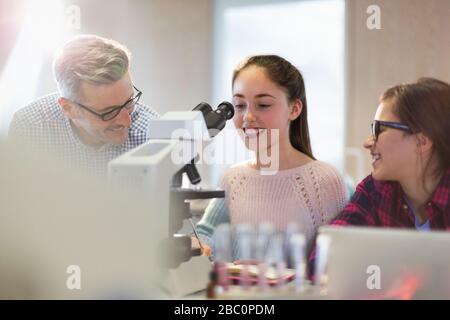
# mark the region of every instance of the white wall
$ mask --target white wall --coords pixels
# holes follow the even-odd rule
[[[389,87],[398,83],[414,81],[423,76],[436,77],[450,83],[450,1],[446,0],[383,0],[347,0],[347,99],[346,132],[346,148],[355,151],[363,158],[360,171],[354,156],[348,156],[346,160],[346,170],[358,181],[370,172],[371,167],[369,153],[362,148],[363,140],[369,136],[370,125],[377,107],[379,96]],[[368,5],[378,5],[381,10],[381,30],[369,30],[366,25]]]

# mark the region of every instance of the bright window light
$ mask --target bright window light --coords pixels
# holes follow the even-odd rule
[[[12,50],[0,76],[0,137],[5,136],[14,112],[32,101],[35,97],[39,82],[43,62],[46,54],[52,54],[60,43],[63,35],[64,17],[64,10],[62,0],[28,0],[27,13],[24,19],[23,25]]]

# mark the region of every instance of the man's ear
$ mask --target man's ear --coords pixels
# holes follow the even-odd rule
[[[422,154],[431,151],[433,146],[433,143],[431,139],[422,133],[417,133],[416,136],[416,142],[418,149],[417,147],[418,152]]]
[[[303,107],[303,105],[300,99],[297,99],[292,103],[291,104],[289,118],[289,120],[293,121],[294,120],[299,117],[302,111]]]
[[[58,103],[62,109],[63,112],[66,117],[70,119],[76,119],[78,116],[78,111],[74,105],[70,101],[63,97],[61,97],[58,99]]]

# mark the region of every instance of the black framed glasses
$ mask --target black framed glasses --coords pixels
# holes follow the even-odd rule
[[[384,121],[374,120],[371,125],[371,130],[375,141],[377,141],[378,137],[381,132],[381,127],[386,127],[404,131],[412,134],[412,130],[405,124],[394,122]]]
[[[133,97],[126,101],[123,105],[114,107],[110,110],[104,113],[98,113],[90,108],[86,106],[75,101],[71,101],[74,103],[85,110],[95,115],[100,118],[104,121],[107,121],[111,120],[117,116],[121,111],[124,108],[130,111],[130,113],[133,111],[136,104],[139,100],[142,94],[142,92],[133,85],[133,87],[136,92],[136,93]]]

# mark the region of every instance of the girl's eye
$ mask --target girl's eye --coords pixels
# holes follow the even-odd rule
[[[245,106],[242,104],[236,104],[234,105],[235,109],[243,109]]]
[[[271,106],[270,104],[259,104],[258,107],[263,108],[267,108]]]

